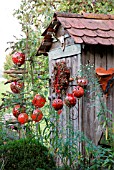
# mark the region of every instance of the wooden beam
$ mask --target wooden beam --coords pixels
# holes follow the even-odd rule
[[[64,51],[63,52],[62,48],[58,48],[53,50],[48,53],[49,57],[49,60],[63,58],[71,56],[76,55],[81,53],[81,45],[79,44],[74,44],[70,46],[66,46]]]
[[[25,74],[29,72],[26,70],[7,70],[5,71],[4,72],[4,73],[9,74]]]

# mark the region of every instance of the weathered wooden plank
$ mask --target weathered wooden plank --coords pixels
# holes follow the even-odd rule
[[[53,59],[56,59],[68,57],[72,55],[80,54],[81,52],[81,46],[79,44],[75,44],[70,46],[65,47],[65,49],[63,52],[62,48],[60,48],[53,50],[48,53],[49,57],[49,61]]]
[[[112,46],[111,46],[107,48],[107,69],[112,68],[114,68],[114,47]],[[109,110],[113,113],[114,113],[114,86],[110,88],[107,100],[107,106]],[[113,117],[112,119],[112,113],[111,115],[109,111],[107,115],[108,117],[109,118],[114,121]]]

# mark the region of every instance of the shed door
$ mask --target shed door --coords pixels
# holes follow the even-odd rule
[[[62,51],[62,48],[55,49],[50,51],[49,54],[49,70],[51,82],[50,87],[50,94],[53,101],[53,96],[56,97],[54,92],[53,94],[53,91],[52,87],[53,85],[53,78],[52,80],[53,74],[53,67],[56,62],[65,61],[68,68],[70,68],[70,77],[75,77],[80,67],[81,61],[81,45],[77,44],[75,44],[65,47],[65,51]],[[62,113],[60,114],[60,118],[59,122],[54,122],[57,123],[58,130],[62,132],[63,138],[71,137],[72,133],[70,132],[77,132],[78,130],[82,131],[82,114],[81,110],[82,106],[82,99],[78,100],[77,98],[77,102],[76,104],[73,108],[69,109],[68,107],[64,105],[63,110],[62,108]],[[71,93],[73,89],[76,84],[76,81],[74,81],[69,83],[69,87],[67,91],[67,93]],[[52,114],[53,116],[53,120],[55,119],[54,116],[53,112]],[[63,101],[65,97],[66,96],[63,96]],[[69,127],[70,125],[70,129]]]

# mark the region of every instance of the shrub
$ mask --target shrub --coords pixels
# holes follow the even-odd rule
[[[38,169],[51,170],[55,167],[55,163],[52,156],[49,152],[47,148],[45,146],[38,142],[38,140],[32,139],[33,140],[27,139],[19,139],[21,140],[17,140],[8,142],[4,145],[0,146],[0,163],[1,167],[5,167],[1,169],[8,170],[34,170]]]

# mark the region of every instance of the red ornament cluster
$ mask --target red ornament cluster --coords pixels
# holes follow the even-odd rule
[[[69,85],[70,71],[70,69],[66,66],[66,62],[62,61],[60,62],[55,63],[54,68],[52,72],[53,76],[53,83],[52,81],[53,87],[53,91],[58,94],[63,93],[61,92],[66,92],[67,89]]]
[[[72,93],[68,93],[65,98],[64,100],[64,104],[70,108],[74,107],[76,104],[77,99],[75,98],[79,98],[83,96],[84,95],[84,91],[83,87],[79,86],[77,86],[73,89]],[[62,99],[57,98],[55,99],[54,99],[52,103],[52,107],[57,111],[59,111],[56,113],[61,114],[62,110],[61,110],[63,107],[63,103]]]
[[[27,115],[25,106],[20,106],[22,105],[19,104],[15,105],[12,111],[13,114],[17,119],[20,124],[24,124],[28,122],[28,113]]]
[[[35,109],[31,115],[32,120],[36,122],[40,122],[38,121],[42,120],[43,116],[43,114],[41,110],[38,108],[42,108],[45,104],[46,100],[44,96],[39,94],[36,94],[33,99],[32,102],[32,103],[35,107]]]
[[[45,97],[39,94],[36,94],[33,99],[32,102],[32,103],[35,107],[35,110],[34,108],[32,115],[31,113],[31,117],[32,121],[39,122],[41,119],[42,121],[43,115],[43,114],[41,110],[38,108],[42,108],[45,104],[46,100]],[[24,124],[27,123],[29,118],[27,113],[26,112],[26,107],[22,105],[18,104],[16,105],[15,105],[12,111],[13,114],[17,119],[20,124]]]

